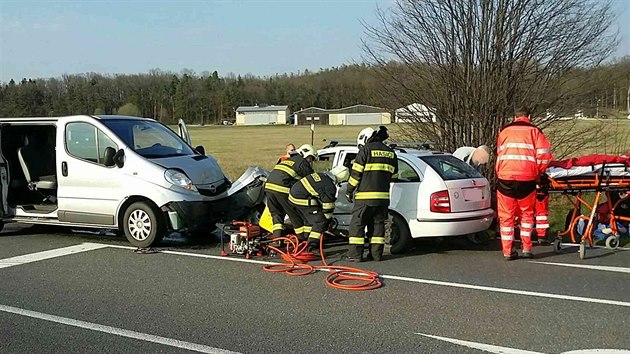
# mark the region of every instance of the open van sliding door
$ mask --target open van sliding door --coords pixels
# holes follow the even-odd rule
[[[2,152],[0,148],[0,219],[7,215],[8,207],[7,200],[8,188],[9,184],[7,164],[6,160],[5,160]],[[2,125],[0,125],[0,138],[1,140]],[[0,147],[2,146],[0,139]],[[0,220],[0,225],[3,223]],[[1,231],[2,226],[0,226]]]

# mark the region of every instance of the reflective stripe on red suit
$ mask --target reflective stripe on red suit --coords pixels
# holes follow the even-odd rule
[[[503,254],[508,256],[512,251],[512,246],[514,238],[515,217],[519,215],[520,225],[520,235],[522,243],[523,251],[530,252],[532,247],[531,234],[535,226],[534,209],[536,202],[535,182],[546,169],[552,158],[549,141],[540,129],[531,124],[528,117],[516,117],[514,122],[504,127],[499,134],[497,144],[497,161],[495,167],[497,178],[499,179],[497,195],[498,211]]]

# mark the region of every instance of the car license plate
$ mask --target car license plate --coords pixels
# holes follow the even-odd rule
[[[483,190],[480,188],[465,188],[467,189],[463,189],[464,200],[467,201],[481,201],[483,198]]]

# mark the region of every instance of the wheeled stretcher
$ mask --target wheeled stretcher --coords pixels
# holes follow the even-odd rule
[[[557,162],[547,169],[548,180],[541,183],[539,188],[546,192],[563,194],[572,205],[572,210],[567,229],[559,233],[553,243],[555,252],[559,252],[561,248],[562,236],[569,235],[573,243],[579,242],[579,257],[584,260],[586,252],[586,246],[593,247],[593,231],[596,226],[596,214],[598,205],[602,202],[604,194],[610,213],[610,218],[609,222],[612,232],[606,240],[606,247],[614,249],[619,245],[619,234],[617,226],[617,222],[630,222],[630,217],[615,215],[615,211],[620,204],[630,199],[630,158],[610,155],[591,155],[587,157]],[[584,220],[586,225],[582,236],[576,235],[576,227],[580,220]],[[583,197],[583,193],[596,193],[592,205]],[[626,196],[618,199],[614,198],[614,194]],[[588,211],[582,215],[582,205]]]

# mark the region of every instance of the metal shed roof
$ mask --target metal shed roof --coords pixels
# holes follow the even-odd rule
[[[295,112],[297,114],[301,114],[326,113],[333,114],[337,113],[340,114],[363,113],[382,113],[389,112],[385,109],[373,106],[366,105],[360,104],[355,105],[337,109],[325,109],[317,107],[311,107]]]
[[[236,110],[236,112],[259,112],[280,111],[284,111],[288,109],[288,105],[281,105],[277,106],[273,105],[270,105],[266,106],[239,106]]]

